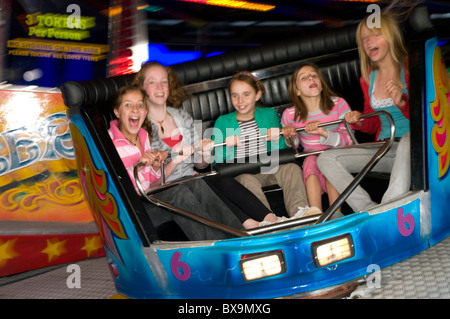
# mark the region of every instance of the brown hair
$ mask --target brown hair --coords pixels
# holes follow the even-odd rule
[[[312,63],[306,62],[299,65],[296,69],[292,75],[288,85],[288,92],[290,100],[293,104],[295,108],[294,120],[300,119],[302,122],[306,121],[308,115],[308,111],[306,106],[301,97],[297,93],[297,78],[301,69],[306,66],[312,67],[317,73],[321,82],[322,86],[322,90],[320,96],[320,109],[324,114],[328,114],[331,109],[333,108],[334,104],[331,97],[337,96],[336,95],[329,86],[325,78],[316,65]]]
[[[132,85],[126,85],[119,88],[115,95],[114,103],[113,104],[113,108],[114,110],[118,110],[123,100],[123,96],[128,93],[131,92],[135,91],[141,93],[144,98],[144,104],[147,110],[148,110],[148,106],[145,100],[146,93],[140,88],[136,85],[130,84]],[[142,128],[148,132],[150,143],[152,142],[152,128],[151,123],[148,118],[147,115],[142,125]]]
[[[145,76],[147,70],[152,67],[157,66],[161,67],[165,69],[168,75],[169,89],[169,95],[167,100],[167,104],[172,107],[177,108],[181,107],[184,100],[186,100],[189,96],[185,90],[181,82],[176,74],[170,67],[164,66],[160,63],[155,61],[151,61],[143,64],[141,68],[135,76],[132,82],[133,85],[136,85],[145,92],[144,84]]]
[[[231,85],[236,81],[241,81],[246,83],[250,85],[255,91],[256,92],[261,91],[263,95],[264,94],[266,90],[262,82],[255,76],[251,73],[247,71],[241,71],[232,76],[228,84],[228,90],[231,91]],[[263,103],[260,98],[256,103],[257,106],[263,107],[265,103]]]
[[[368,83],[369,81],[369,71],[371,68],[376,69],[378,68],[377,64],[372,62],[367,55],[364,50],[362,42],[362,32],[363,26],[366,26],[370,32],[380,32],[385,38],[389,45],[391,55],[395,63],[396,63],[397,71],[400,72],[403,65],[406,61],[408,54],[404,44],[403,34],[398,23],[393,15],[387,11],[381,11],[380,18],[380,28],[373,27],[373,28],[368,27],[367,22],[370,16],[366,16],[358,25],[356,33],[356,39],[360,60],[361,73],[364,80]]]

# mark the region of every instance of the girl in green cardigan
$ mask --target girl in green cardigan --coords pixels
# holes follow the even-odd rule
[[[278,154],[277,150],[282,149],[286,147],[284,139],[280,138],[281,127],[277,113],[271,108],[263,108],[260,99],[265,91],[263,83],[249,72],[240,72],[233,76],[228,85],[232,103],[236,111],[219,117],[215,122],[213,138],[215,144],[226,143],[224,147],[215,147],[215,163],[241,161],[245,158],[250,158],[258,156],[263,156],[270,152],[272,156]],[[289,216],[302,217],[308,210],[307,205],[308,203],[301,170],[299,166],[294,163],[290,163],[269,168],[262,167],[260,174],[241,174],[235,178],[260,199],[266,207],[271,208],[262,189],[263,187],[278,184],[283,190],[285,206]],[[260,137],[267,134],[266,138]]]

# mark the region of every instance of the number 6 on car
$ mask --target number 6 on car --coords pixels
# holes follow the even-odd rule
[[[185,281],[189,279],[191,274],[191,271],[189,266],[186,262],[180,261],[180,259],[182,255],[180,252],[176,251],[173,255],[171,259],[171,268],[172,272],[176,278],[182,281]]]

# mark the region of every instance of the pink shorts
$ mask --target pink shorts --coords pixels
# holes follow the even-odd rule
[[[327,192],[326,185],[326,180],[325,176],[321,173],[317,165],[317,155],[310,155],[305,158],[303,164],[303,177],[305,185],[306,185],[306,179],[311,175],[316,175],[319,179],[322,190],[322,194]]]

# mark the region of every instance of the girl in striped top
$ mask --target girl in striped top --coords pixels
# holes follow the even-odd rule
[[[151,148],[169,152],[173,156],[165,162],[165,175],[168,182],[197,174],[199,170],[203,169],[212,162],[211,153],[213,141],[209,139],[202,139],[202,133],[192,115],[182,108],[182,103],[187,97],[187,93],[173,70],[154,61],[145,63],[135,77],[134,83],[147,93],[145,100],[148,106],[148,118],[151,123],[149,130],[152,139]],[[268,220],[276,220],[276,216],[252,193],[231,176],[212,175],[196,180],[197,187],[194,193],[206,198],[205,194],[209,194],[207,202],[222,204],[238,217],[246,229],[259,226],[258,221]],[[181,150],[184,155],[179,155]]]
[[[226,146],[216,147],[214,157],[216,163],[245,161],[247,157],[252,163],[252,157],[263,156],[270,152],[278,155],[278,150],[285,148],[284,138],[280,138],[281,125],[276,111],[269,107],[265,107],[260,99],[265,91],[264,84],[250,72],[244,71],[234,75],[231,79],[228,86],[232,104],[236,111],[219,116],[215,122],[213,138],[215,143],[225,142]],[[263,187],[277,184],[282,187],[285,207],[289,217],[301,217],[305,214],[321,213],[316,209],[309,209],[301,171],[300,167],[293,162],[268,168],[263,166],[260,173],[253,174],[247,173],[236,176],[237,180],[248,189],[270,210],[270,205],[263,191]],[[264,218],[263,223],[273,221],[273,214],[268,214],[271,218]],[[279,217],[275,221],[280,221]]]
[[[346,128],[344,123],[321,128],[318,124],[343,119],[345,114],[351,110],[348,104],[343,98],[336,97],[315,65],[310,63],[306,63],[299,66],[293,74],[290,81],[288,89],[291,100],[294,105],[284,111],[281,121],[283,127],[282,131],[288,144],[291,137],[293,138],[293,147],[298,148],[300,144],[305,151],[314,151],[354,144]],[[326,179],[317,166],[317,155],[311,155],[305,158],[303,165],[303,174],[309,205],[318,207],[322,209],[321,196],[324,192],[328,193],[330,205],[336,200],[339,194],[333,186]],[[296,128],[304,128],[304,131],[296,132]]]

